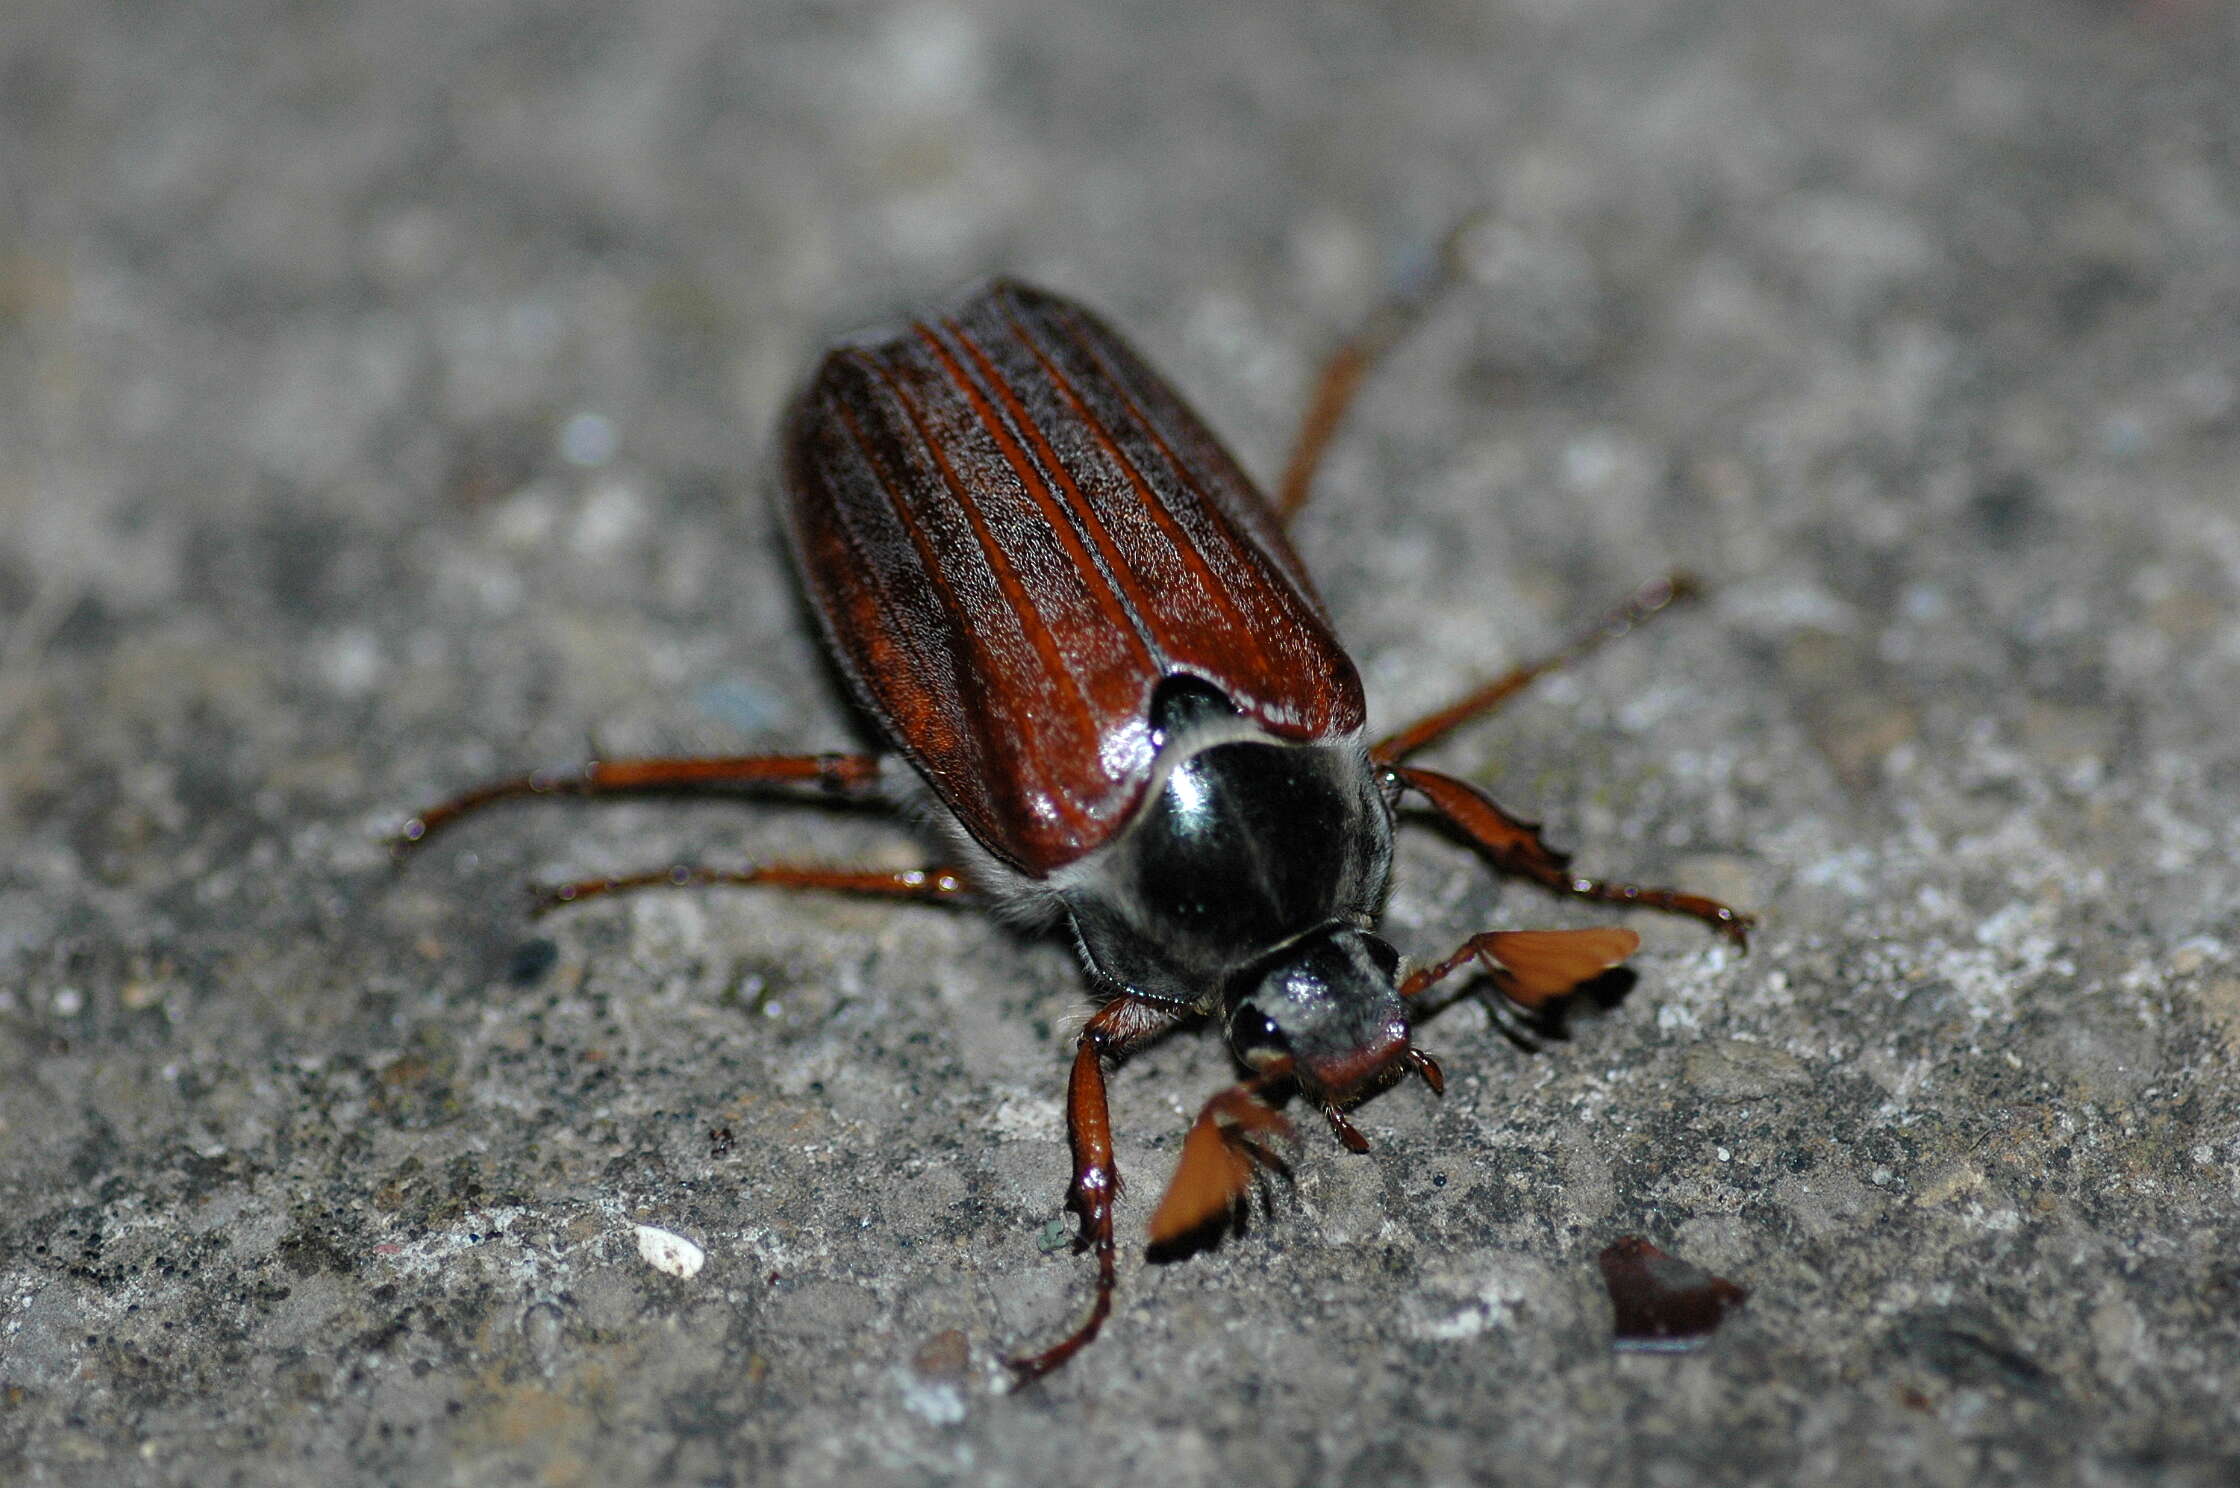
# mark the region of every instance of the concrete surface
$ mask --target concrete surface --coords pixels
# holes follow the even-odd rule
[[[2240,872],[2240,31],[2215,0],[965,4],[14,4],[0,26],[0,1478],[14,1483],[2228,1483],[2240,1478]],[[1263,472],[1275,467],[1313,357],[1451,220],[1482,204],[1499,216],[1481,274],[1374,388],[1300,531],[1387,721],[1434,702],[1677,563],[1717,593],[1439,751],[1602,870],[1685,882],[1763,911],[1746,960],[1689,925],[1648,921],[1633,994],[1537,1054],[1512,1048],[1465,1002],[1431,1028],[1453,1088],[1393,1090],[1361,1111],[1370,1158],[1312,1135],[1273,1216],[1212,1256],[1147,1268],[1132,1243],[1109,1336],[1036,1392],[1003,1395],[997,1357],[1071,1326],[1088,1268],[1042,1244],[1062,1191],[1063,1030],[1084,1004],[1068,951],[955,912],[739,893],[661,895],[527,921],[520,882],[697,856],[910,862],[910,839],[871,815],[726,804],[521,808],[490,816],[392,873],[378,838],[413,808],[500,769],[604,753],[821,747],[849,739],[770,538],[767,429],[822,337],[1005,269],[1104,306]],[[1694,1357],[1612,1357],[1594,1254],[1632,1232],[1751,1287],[1748,1309]],[[1387,924],[1419,953],[1486,926],[1596,922],[1414,833]],[[1113,1085],[1133,1236],[1223,1055],[1194,1036],[1145,1054]],[[689,1279],[646,1260],[641,1224],[705,1249]]]

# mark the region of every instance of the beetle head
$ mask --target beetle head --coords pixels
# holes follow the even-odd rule
[[[1250,1068],[1265,1073],[1288,1059],[1291,1073],[1309,1097],[1327,1104],[1341,1101],[1410,1059],[1410,1024],[1396,985],[1399,956],[1382,938],[1350,925],[1332,924],[1294,941],[1232,980],[1224,996],[1223,1017],[1228,1039],[1238,1058]]]

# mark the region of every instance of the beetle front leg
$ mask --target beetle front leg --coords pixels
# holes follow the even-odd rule
[[[1020,1388],[1055,1369],[1096,1338],[1110,1313],[1117,1284],[1116,1245],[1113,1205],[1121,1185],[1112,1149],[1109,1115],[1100,1055],[1094,1036],[1085,1031],[1079,1042],[1068,1086],[1068,1122],[1075,1174],[1065,1202],[1079,1215],[1081,1228],[1074,1242],[1076,1251],[1093,1249],[1098,1269],[1094,1300],[1088,1317],[1072,1334],[1044,1351],[1007,1360]]]
[[[1183,1012],[1141,998],[1121,996],[1108,1003],[1092,1017],[1079,1038],[1068,1086],[1068,1129],[1075,1173],[1065,1202],[1081,1219],[1074,1249],[1094,1251],[1098,1269],[1095,1297],[1089,1317],[1071,1334],[1045,1351],[1006,1360],[1021,1387],[1053,1371],[1094,1340],[1109,1316],[1117,1284],[1114,1203],[1122,1186],[1113,1150],[1103,1064],[1173,1026]]]
[[[1569,855],[1550,849],[1540,837],[1536,825],[1514,818],[1478,788],[1453,777],[1416,767],[1389,765],[1391,779],[1422,796],[1436,813],[1502,870],[1526,877],[1565,894],[1595,901],[1650,908],[1697,918],[1746,951],[1753,918],[1717,901],[1677,890],[1581,877],[1569,869]]]

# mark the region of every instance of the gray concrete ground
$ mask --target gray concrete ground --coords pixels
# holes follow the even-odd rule
[[[1343,4],[219,4],[9,6],[0,35],[0,1477],[15,1483],[2228,1483],[2240,1478],[2240,872],[2240,35],[2216,0],[1788,0]],[[1366,1159],[1311,1133],[1272,1217],[1212,1255],[1153,1268],[1131,1242],[1107,1339],[1037,1391],[1005,1396],[997,1358],[1071,1325],[1088,1268],[1045,1244],[1063,1186],[1063,1034],[1084,1003],[1069,953],[963,913],[739,893],[664,894],[528,921],[522,881],[693,858],[909,862],[911,839],[873,815],[726,804],[522,808],[491,815],[393,873],[378,838],[417,805],[504,768],[625,752],[815,748],[850,739],[772,541],[768,427],[822,337],[1007,269],[1102,305],[1264,472],[1274,467],[1316,354],[1461,212],[1496,212],[1481,282],[1427,326],[1362,407],[1299,534],[1389,721],[1552,639],[1645,576],[1685,563],[1717,593],[1438,752],[1604,870],[1679,881],[1759,908],[1766,926],[1744,960],[1692,926],[1647,919],[1633,994],[1537,1054],[1512,1048],[1465,1002],[1426,1033],[1453,1079],[1366,1105]],[[1694,1357],[1613,1357],[1593,1256],[1633,1232],[1750,1286],[1748,1309]],[[1411,835],[1387,924],[1418,952],[1487,926],[1609,920],[1491,878],[1441,838]],[[1113,1085],[1131,1237],[1225,1055],[1193,1036],[1143,1055]],[[641,1255],[641,1224],[705,1248],[690,1279]]]

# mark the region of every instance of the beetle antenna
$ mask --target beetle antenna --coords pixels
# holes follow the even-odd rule
[[[1292,1136],[1291,1123],[1264,1101],[1264,1093],[1293,1077],[1292,1061],[1287,1057],[1273,1061],[1259,1074],[1224,1090],[1209,1099],[1186,1134],[1180,1159],[1148,1227],[1153,1251],[1166,1251],[1183,1244],[1218,1221],[1234,1221],[1251,1190],[1257,1165],[1271,1146]]]
[[[1432,1056],[1419,1048],[1411,1046],[1405,1057],[1412,1072],[1419,1076],[1435,1095],[1443,1096],[1445,1085],[1443,1070]]]
[[[1338,1140],[1353,1153],[1362,1154],[1370,1151],[1370,1144],[1367,1138],[1345,1117],[1334,1103],[1326,1103],[1322,1108],[1325,1116]]]

